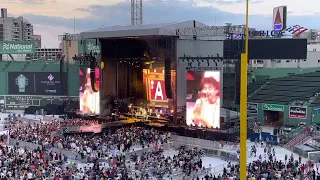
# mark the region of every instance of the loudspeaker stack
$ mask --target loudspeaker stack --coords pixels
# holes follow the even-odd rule
[[[168,99],[172,99],[172,94],[171,79],[171,59],[169,58],[165,58],[165,85],[166,95]]]

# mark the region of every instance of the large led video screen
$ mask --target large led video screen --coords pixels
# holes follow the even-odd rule
[[[153,103],[154,103],[155,106],[166,106],[168,101],[166,94],[165,84],[164,71],[160,69],[144,69],[143,72],[143,77],[147,95],[147,100]]]
[[[186,80],[187,78],[187,86],[186,109],[187,109],[186,116],[186,124],[189,125],[201,127],[220,128],[220,71],[187,71]]]
[[[82,113],[89,114],[99,114],[100,112],[100,87],[99,83],[100,79],[99,68],[95,68],[95,85],[98,90],[98,92],[94,92],[92,89],[90,74],[91,69],[89,68],[80,68],[79,71],[80,81],[79,96],[80,106],[80,110]]]
[[[248,56],[249,60],[258,59],[263,59],[261,60],[268,59],[266,60],[273,59],[307,59],[307,39],[299,38],[266,38],[262,39],[249,39],[249,52]],[[234,59],[236,55],[242,52],[244,41],[240,40],[224,40],[223,50],[224,58],[226,59],[231,58],[229,59]]]

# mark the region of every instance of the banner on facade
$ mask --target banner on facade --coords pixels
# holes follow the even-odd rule
[[[270,104],[263,104],[263,110],[270,111],[284,111],[284,105]]]
[[[289,117],[292,118],[306,119],[307,117],[307,107],[291,106],[289,108]]]
[[[247,113],[250,114],[258,114],[258,103],[247,103]]]
[[[35,52],[35,41],[0,41],[0,54],[34,54]]]

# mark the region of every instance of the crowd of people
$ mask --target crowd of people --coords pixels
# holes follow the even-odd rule
[[[62,121],[57,121],[38,123],[16,126],[10,130],[10,138],[40,145],[46,149],[55,148],[68,150],[80,154],[78,158],[95,157],[100,158],[109,157],[111,152],[115,151],[125,153],[133,151],[140,148],[145,148],[159,144],[166,143],[170,137],[170,133],[164,133],[156,130],[136,127],[119,128],[115,132],[107,131],[95,135],[89,134],[72,134],[61,136],[57,136],[55,132],[57,132],[61,124],[68,124]],[[77,124],[81,123],[88,124],[85,120],[74,119],[72,123],[69,124]]]
[[[48,151],[44,151],[40,149],[41,148],[32,151],[25,149],[20,148],[16,146],[11,148],[7,146],[0,146],[0,179],[17,180],[17,179],[24,180],[45,180],[49,179],[56,180],[69,180],[73,179],[77,180],[106,179],[114,179],[114,177],[118,177],[117,179],[121,179],[119,177],[124,177],[124,179],[129,179],[125,172],[113,167],[105,166],[104,163],[96,163],[89,166],[79,166],[79,164],[75,162],[68,162],[68,159],[60,154],[53,153]]]
[[[212,174],[211,167],[204,167],[202,160],[203,152],[197,149],[192,149],[185,147],[181,147],[170,154],[166,156],[162,146],[170,140],[170,133],[161,132],[154,129],[135,127],[123,127],[113,131],[106,131],[99,134],[70,134],[62,136],[58,136],[52,132],[58,131],[61,126],[96,125],[97,121],[78,119],[58,120],[60,121],[41,122],[27,124],[21,123],[10,128],[10,138],[25,141],[47,147],[62,149],[70,151],[79,154],[78,159],[71,159],[64,154],[55,153],[48,148],[39,148],[34,151],[19,148],[18,145],[12,148],[6,146],[7,136],[2,134],[1,138],[0,150],[0,178],[16,179],[102,179],[167,179],[239,179],[239,164],[236,162],[229,162],[221,173]],[[293,154],[281,161],[276,158],[276,152],[270,144],[266,143],[261,145],[257,143],[251,147],[251,158],[258,158],[247,166],[248,171],[248,175],[247,179],[258,180],[279,179],[316,179],[318,175],[318,165],[312,162],[303,163],[300,158],[294,159]],[[86,166],[79,166],[81,160],[86,159]],[[135,153],[139,150],[147,148],[150,149],[141,153]],[[263,147],[263,153],[257,152],[257,148]],[[238,143],[234,143],[234,148],[237,148]],[[226,145],[222,143],[221,148]]]
[[[320,174],[318,173],[319,165],[309,160],[306,162],[302,162],[302,158],[300,156],[297,158],[292,154],[289,156],[285,155],[283,160],[278,160],[276,152],[272,145],[268,144],[262,145],[263,150],[264,149],[262,154],[256,155],[257,151],[257,144],[251,146],[251,155],[258,158],[247,165],[247,180],[267,180],[271,179],[287,180],[316,180],[320,179]],[[220,174],[217,176],[212,179],[239,179],[240,167],[239,162],[233,163],[229,162],[227,166],[224,170],[221,176]]]
[[[138,179],[149,179],[153,177],[157,179],[179,179],[183,178],[184,179],[189,178],[193,179],[199,177],[204,177],[207,172],[208,174],[211,168],[205,168],[202,163],[202,159],[201,158],[203,155],[202,151],[196,148],[192,149],[182,146],[175,150],[178,152],[167,155],[164,155],[162,148],[151,152],[146,152],[139,157],[136,155],[132,155],[131,160],[133,166],[132,166],[131,170],[134,170],[134,176]]]

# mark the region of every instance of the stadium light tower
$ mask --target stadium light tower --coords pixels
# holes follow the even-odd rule
[[[142,25],[143,21],[142,4],[142,0],[131,0],[131,25]]]

